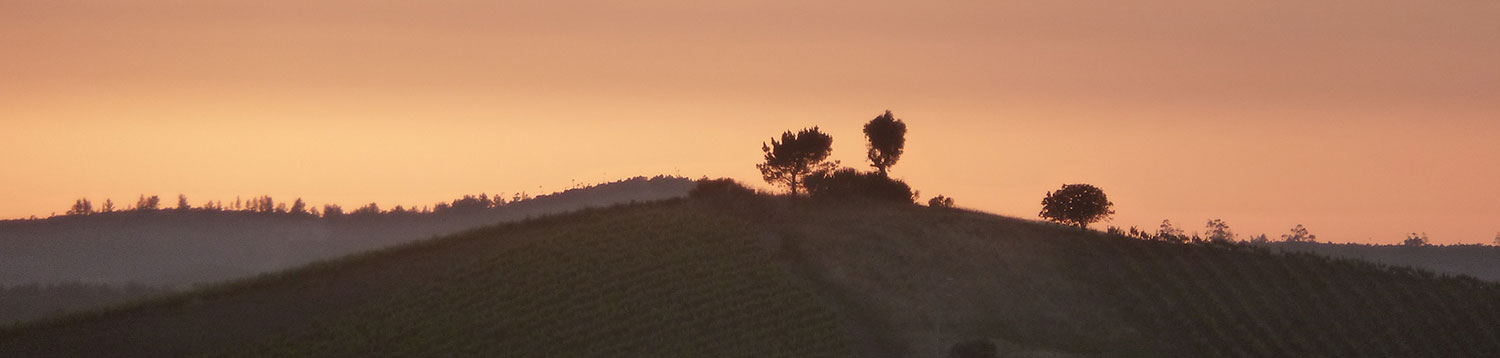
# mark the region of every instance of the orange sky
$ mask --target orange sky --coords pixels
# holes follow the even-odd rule
[[[835,157],[862,167],[861,124],[888,108],[909,124],[908,153],[892,171],[924,193],[953,195],[961,206],[1034,218],[1042,195],[1063,183],[1088,182],[1104,188],[1118,206],[1113,225],[1155,227],[1164,217],[1195,231],[1209,218],[1224,218],[1238,233],[1279,235],[1300,222],[1326,241],[1394,243],[1412,231],[1427,231],[1436,243],[1489,243],[1500,228],[1500,65],[1500,1],[1336,1],[941,2],[843,1],[323,1],[0,1],[0,156],[0,218],[59,213],[76,197],[132,202],[138,194],[188,195],[193,202],[265,194],[322,203],[429,204],[471,192],[556,191],[577,182],[599,182],[637,175],[727,176],[762,185],[755,167],[761,142],[784,130],[818,125],[835,135]]]

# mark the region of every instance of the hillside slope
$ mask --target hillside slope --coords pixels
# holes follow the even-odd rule
[[[1484,245],[1431,245],[1416,247],[1410,247],[1403,245],[1384,245],[1317,243],[1297,243],[1273,242],[1262,245],[1275,250],[1294,252],[1304,252],[1332,257],[1356,259],[1397,266],[1407,266],[1456,275],[1466,275],[1494,282],[1500,282],[1500,246]]]
[[[657,356],[937,357],[957,342],[981,339],[996,343],[1004,356],[1037,357],[1500,357],[1500,286],[1487,282],[1300,254],[1282,254],[1240,246],[1189,245],[1142,241],[1054,225],[965,211],[863,204],[824,204],[755,197],[734,199],[693,199],[589,211],[491,228],[323,264],[119,310],[18,327],[0,333],[0,357],[51,354],[86,356],[209,354],[235,356],[525,356],[602,357]]]
[[[209,283],[291,268],[358,252],[532,217],[623,203],[653,201],[685,196],[692,183],[689,179],[673,177],[639,177],[507,203],[499,207],[439,212],[322,218],[305,215],[194,210],[190,211],[121,212],[34,220],[0,221],[0,324],[36,319],[63,312],[100,307]]]
[[[1136,356],[1141,357],[1500,357],[1500,285],[1467,277],[1440,276],[1428,272],[1297,253],[1284,254],[1240,245],[1194,245],[1144,241],[1056,225],[963,211],[852,205],[792,209],[791,214],[766,220],[768,230],[803,257],[822,284],[845,293],[857,310],[875,317],[888,347],[896,347],[894,356],[934,357],[958,342],[982,338],[998,344],[1003,356],[1070,357]]]
[[[47,219],[0,221],[0,286],[80,282],[98,284],[136,284],[150,286],[182,286],[226,280],[299,266],[316,260],[333,258],[361,251],[434,237],[526,218],[621,203],[653,201],[685,196],[693,181],[675,177],[637,178],[545,195],[492,208],[424,214],[392,214],[367,217],[348,215],[337,219],[269,213],[163,210],[151,212],[130,211],[80,216],[64,216]]]
[[[829,357],[852,356],[831,314],[805,285],[774,264],[744,221],[701,215],[679,202],[597,210],[481,230],[316,265],[283,274],[244,281],[119,310],[49,322],[0,333],[0,356],[176,356],[199,354],[218,356],[429,356],[618,357],[707,356],[742,357]]]

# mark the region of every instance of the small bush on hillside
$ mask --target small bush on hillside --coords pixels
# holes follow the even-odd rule
[[[954,208],[954,199],[950,197],[946,197],[942,195],[937,196],[932,198],[928,201],[928,207],[939,208]]]
[[[1187,241],[1187,236],[1183,230],[1174,226],[1168,219],[1164,219],[1155,236],[1155,239],[1162,241],[1177,243],[1183,243]]]
[[[887,178],[876,173],[867,173],[848,168],[838,170],[818,172],[807,177],[806,182],[807,189],[810,196],[816,198],[839,200],[860,199],[871,199],[910,204],[914,202],[915,196],[910,187],[900,180]]]
[[[689,197],[697,199],[706,198],[727,198],[734,199],[754,197],[758,194],[755,190],[748,188],[730,178],[723,178],[713,179],[703,178],[696,181],[696,185],[688,193]]]
[[[1412,233],[1403,241],[1403,245],[1407,247],[1420,247],[1428,245],[1430,241],[1426,233]]]
[[[950,350],[949,358],[994,358],[998,357],[998,347],[992,342],[988,340],[972,340],[955,343]]]

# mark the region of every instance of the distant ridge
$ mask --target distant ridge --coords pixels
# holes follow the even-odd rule
[[[156,210],[149,212],[128,211],[33,220],[0,221],[0,322],[31,319],[56,312],[96,306],[171,290],[280,270],[362,251],[399,244],[532,217],[624,203],[655,201],[685,196],[693,182],[687,178],[659,176],[654,178],[638,177],[539,196],[498,207],[428,213],[383,214],[374,216],[346,215],[337,219],[272,213]]]

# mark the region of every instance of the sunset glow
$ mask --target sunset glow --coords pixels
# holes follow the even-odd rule
[[[762,142],[786,130],[818,126],[834,137],[834,159],[866,170],[861,124],[889,109],[909,125],[905,155],[890,173],[929,196],[954,196],[957,206],[1035,219],[1041,197],[1065,183],[1092,183],[1107,192],[1118,213],[1108,225],[1154,230],[1166,218],[1191,232],[1220,217],[1242,236],[1264,233],[1274,238],[1301,223],[1326,242],[1397,243],[1409,232],[1427,232],[1437,244],[1489,243],[1500,230],[1500,20],[1500,1],[1431,2],[1377,0],[1356,3],[1289,1],[1006,2],[782,1],[323,1],[22,1],[0,2],[0,156],[0,219],[60,214],[77,198],[132,204],[138,195],[187,196],[192,204],[260,195],[338,204],[425,205],[474,193],[542,193],[640,175],[729,177],[770,190],[755,168]]]

